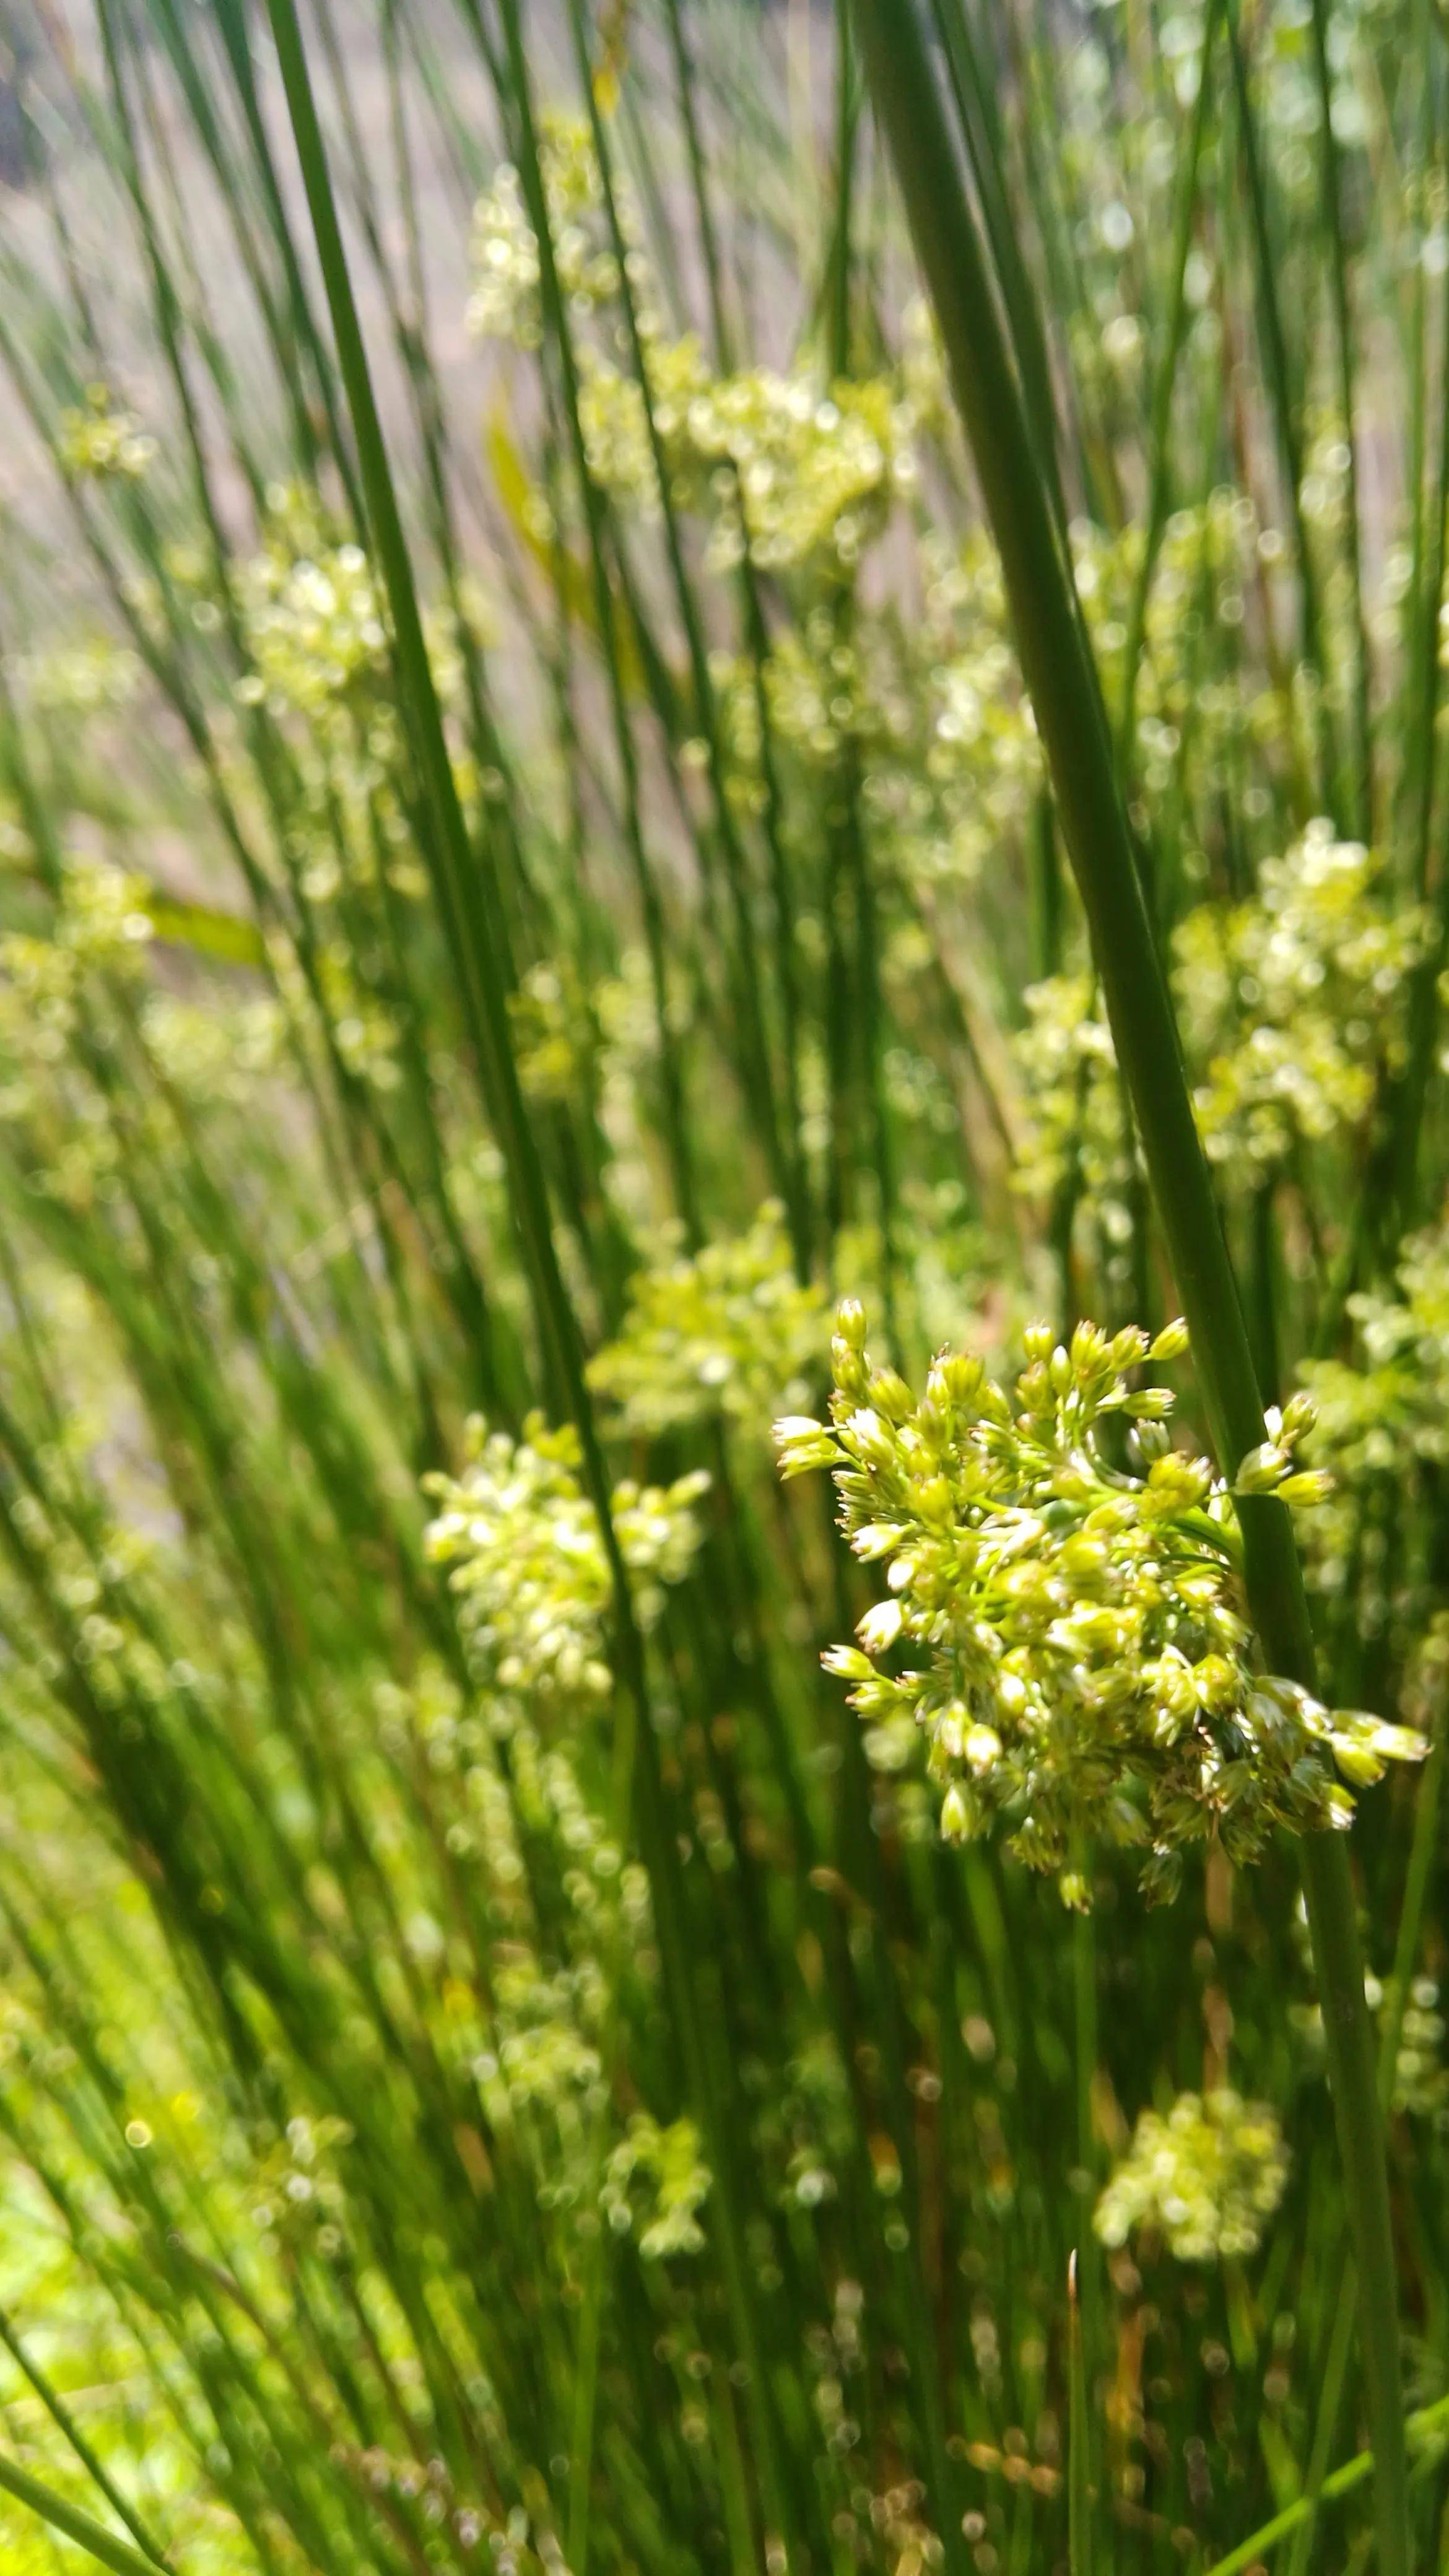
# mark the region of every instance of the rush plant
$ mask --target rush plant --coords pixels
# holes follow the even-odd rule
[[[1449,50],[1431,0],[852,0],[835,11],[719,0],[66,0],[0,61],[0,2517],[16,2576],[79,2562],[196,2576],[1152,2576],[1438,2567],[1449,2531],[1445,1765],[1449,841],[1441,707],[1449,466]]]

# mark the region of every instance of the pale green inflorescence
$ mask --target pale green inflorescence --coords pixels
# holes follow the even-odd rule
[[[86,386],[84,403],[62,412],[56,443],[57,459],[64,473],[74,481],[137,481],[145,474],[157,452],[157,443],[134,413],[117,404],[108,386],[98,382]]]
[[[584,121],[549,109],[539,121],[539,159],[558,283],[574,328],[580,422],[590,475],[614,497],[655,518],[663,501],[650,429],[651,412],[673,507],[704,516],[710,523],[709,569],[723,570],[747,555],[763,569],[779,574],[821,559],[851,565],[883,524],[893,501],[916,486],[914,440],[934,379],[922,361],[919,324],[908,334],[909,358],[898,375],[827,385],[812,362],[716,376],[694,334],[668,338],[630,190],[616,181],[616,201],[648,392],[647,405],[623,315],[621,277],[590,132]],[[505,163],[479,201],[474,216],[469,324],[475,334],[531,351],[541,343],[540,256],[518,173]]]
[[[87,717],[112,712],[130,704],[140,689],[145,671],[138,655],[119,645],[101,631],[70,643],[58,643],[14,659],[13,672],[31,706],[44,713]]]
[[[1399,1644],[1442,1656],[1442,1638],[1429,1624],[1444,1605],[1444,1583],[1429,1521],[1405,1513],[1405,1504],[1417,1487],[1433,1509],[1439,1480],[1449,1462],[1449,1225],[1442,1221],[1406,1242],[1391,1289],[1361,1293],[1348,1300],[1358,1348],[1356,1357],[1310,1361],[1301,1372],[1317,1416],[1314,1442],[1334,1463],[1333,1488],[1306,1519],[1304,1529],[1309,1582],[1332,1600],[1351,1588],[1366,1633],[1390,1630]]]
[[[139,1049],[154,1083],[133,1085],[124,1093],[127,1131],[155,1170],[181,1152],[186,1109],[224,1101],[256,1107],[259,1083],[275,1073],[283,1036],[282,1012],[270,997],[210,998],[205,1006],[171,992],[146,969],[155,929],[156,892],[142,877],[67,854],[61,861],[49,936],[15,930],[0,938],[0,1129],[28,1163],[36,1191],[78,1212],[113,1192],[119,1144],[114,1109],[116,1086],[103,1080],[118,1044]]]
[[[264,705],[278,721],[292,720],[292,734],[310,790],[324,765],[334,806],[340,788],[394,798],[401,743],[383,594],[367,551],[337,524],[317,494],[296,481],[269,485],[261,546],[236,569],[235,585],[242,630],[253,666],[235,684],[243,705]],[[445,708],[456,699],[462,680],[456,617],[451,608],[433,604],[424,613],[425,634],[435,686]],[[480,633],[488,621],[476,585],[467,584],[461,594],[462,612]]]
[[[632,2114],[625,2134],[609,2155],[600,2202],[607,2221],[617,2235],[636,2233],[640,2253],[647,2261],[700,2252],[706,2242],[697,2215],[710,2191],[711,2175],[700,2154],[700,2137],[694,2122],[686,2118],[662,2126],[645,2112]]]
[[[828,1341],[826,1299],[820,1287],[797,1281],[780,1206],[769,1201],[750,1230],[643,1271],[631,1285],[629,1311],[621,1335],[598,1353],[589,1366],[590,1384],[616,1415],[622,1429],[647,1436],[679,1429],[716,1414],[741,1423],[756,1422],[772,1407],[803,1400],[808,1381],[823,1368]]]
[[[1283,856],[1264,861],[1255,895],[1237,904],[1203,903],[1189,911],[1173,936],[1172,981],[1197,1116],[1207,1152],[1233,1182],[1254,1183],[1282,1172],[1300,1149],[1362,1134],[1383,1077],[1403,1070],[1410,977],[1423,952],[1426,925],[1419,910],[1394,906],[1379,861],[1360,844],[1339,841],[1320,819]],[[1024,1089],[1027,1129],[1018,1185],[1047,1194],[1072,1176],[1096,1198],[1120,1202],[1131,1176],[1132,1153],[1111,1032],[1091,975],[1066,972],[1028,988],[1028,1020],[1013,1046]]]
[[[612,305],[619,292],[618,264],[610,241],[591,136],[586,120],[549,107],[539,117],[540,164],[558,284],[575,318],[591,307]],[[475,207],[472,242],[472,291],[467,318],[478,336],[505,339],[524,349],[537,349],[543,337],[538,242],[528,216],[518,171],[504,163]],[[635,230],[627,197],[621,202],[621,222],[627,240]]]
[[[1111,1034],[1090,973],[1072,973],[1044,979],[1028,988],[1024,996],[1029,1017],[1013,1043],[1016,1063],[1022,1077],[1028,1113],[1022,1153],[1012,1175],[1014,1186],[1026,1195],[1048,1197],[1070,1182],[1083,1189],[1099,1204],[1119,1204],[1131,1180],[1131,1152]]]
[[[243,698],[265,698],[279,711],[293,709],[315,718],[341,696],[376,684],[386,667],[387,639],[373,573],[364,549],[354,543],[323,543],[315,527],[306,530],[283,522],[270,530],[268,542],[244,568],[243,595],[246,635],[258,669],[239,685]]]
[[[1176,2260],[1201,2263],[1252,2256],[1282,2198],[1290,2164],[1277,2115],[1267,2106],[1247,2102],[1226,2086],[1203,2095],[1181,2094],[1165,2117],[1150,2109],[1139,2117],[1129,2149],[1099,2199],[1094,2216],[1095,2233],[1110,2247],[1121,2247],[1133,2233],[1146,2228],[1160,2233]]]
[[[1299,1140],[1314,1142],[1361,1126],[1372,1106],[1378,1068],[1400,1069],[1405,1035],[1395,1011],[1424,945],[1425,923],[1417,909],[1392,906],[1379,864],[1362,845],[1337,840],[1329,823],[1320,819],[1283,858],[1264,862],[1256,897],[1235,907],[1201,906],[1188,915],[1175,937],[1174,982],[1189,1060],[1198,1070],[1195,1102],[1209,1156],[1242,1169],[1267,1171],[1284,1163]]]
[[[1446,2027],[1441,1986],[1434,1977],[1418,1976],[1410,1981],[1399,2026],[1392,2100],[1393,2108],[1408,2115],[1432,2119],[1442,2129],[1449,2127],[1449,2067],[1443,2062]],[[1392,1980],[1387,1988],[1372,1978],[1366,1980],[1366,1998],[1372,2011],[1379,2012],[1392,1995]]]
[[[1358,1785],[1423,1748],[1411,1731],[1359,1712],[1330,1712],[1297,1683],[1258,1672],[1242,1593],[1234,1496],[1206,1462],[1171,1449],[1164,1424],[1174,1399],[1163,1386],[1131,1386],[1132,1372],[1186,1348],[1180,1324],[1156,1337],[1080,1324],[1066,1348],[1041,1324],[1025,1333],[1026,1366],[1008,1397],[976,1357],[939,1353],[920,1402],[894,1370],[871,1366],[862,1308],[849,1300],[838,1314],[830,1423],[790,1417],[775,1426],[783,1474],[831,1468],[841,1499],[841,1522],[858,1557],[886,1568],[887,1595],[857,1625],[858,1645],[831,1648],[826,1666],[850,1682],[873,1759],[892,1767],[908,1759],[917,1732],[926,1737],[928,1770],[944,1786],[940,1829],[950,1841],[982,1835],[999,1815],[1012,1818],[1011,1850],[1031,1867],[1055,1873],[1067,1902],[1089,1901],[1078,1857],[1095,1840],[1144,1849],[1143,1886],[1155,1898],[1175,1892],[1185,1847],[1216,1833],[1235,1862],[1253,1860],[1276,1825],[1301,1832],[1350,1823],[1354,1799],[1334,1768]],[[1303,1397],[1265,1419],[1265,1440],[1241,1463],[1236,1490],[1311,1501],[1324,1481],[1294,1464],[1312,1409]],[[1103,1434],[1127,1425],[1130,1468],[1110,1463]],[[898,1650],[924,1650],[922,1660],[887,1671]]]
[[[424,1482],[441,1507],[425,1535],[431,1561],[449,1566],[472,1656],[481,1673],[501,1688],[556,1701],[603,1696],[611,1685],[604,1640],[611,1599],[610,1571],[598,1518],[579,1481],[579,1443],[572,1427],[553,1429],[534,1414],[518,1441],[476,1419],[469,1427],[471,1456],[460,1478],[436,1473]],[[700,1538],[694,1507],[710,1483],[707,1474],[696,1470],[663,1489],[621,1481],[612,1496],[613,1522],[623,1560],[636,1582],[635,1607],[643,1625],[651,1624],[663,1606],[663,1587],[683,1579]]]

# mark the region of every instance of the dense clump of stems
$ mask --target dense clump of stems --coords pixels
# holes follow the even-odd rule
[[[862,0],[859,14],[870,79],[941,328],[951,377],[997,541],[1016,635],[1080,892],[1177,1290],[1191,1328],[1205,1407],[1220,1463],[1229,1475],[1259,1440],[1265,1404],[1182,1064],[1173,1008],[1127,824],[1100,690],[1000,320],[991,277],[913,11],[890,14]],[[1304,1882],[1321,1985],[1347,2197],[1359,2258],[1363,2350],[1374,2432],[1380,2564],[1405,2576],[1410,2560],[1395,2274],[1385,2157],[1349,1865],[1341,1840],[1327,1835],[1304,1842]],[[1244,1509],[1245,1578],[1254,1620],[1269,1668],[1313,1686],[1314,1652],[1301,1573],[1286,1509],[1266,1496]]]

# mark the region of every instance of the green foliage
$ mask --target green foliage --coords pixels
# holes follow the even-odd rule
[[[1362,1909],[1401,2301],[1370,2383],[1405,2380],[1419,2564],[1444,2554],[1445,2252],[1446,1147],[1444,35],[1422,0],[1039,9],[932,0],[938,75],[1027,426],[1012,455],[1085,678],[1068,746],[1099,763],[1170,997],[1253,1346],[1227,1403],[1208,1253],[1164,1180],[1112,942],[1088,936],[1061,735],[907,232],[875,63],[817,13],[322,0],[306,11],[85,0],[71,48],[27,47],[31,187],[0,206],[0,1642],[0,2477],[5,2567],[40,2576],[96,2540],[191,2576],[925,2576],[1250,2565],[1296,2531],[1294,2574],[1365,2557],[1364,2402],[1334,2123]],[[1252,1567],[1288,1503],[1306,1567],[1318,1677],[1285,1654]],[[1295,1887],[1327,1824],[1341,1875],[1308,1936]]]

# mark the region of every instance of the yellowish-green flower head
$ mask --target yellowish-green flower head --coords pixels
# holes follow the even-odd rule
[[[1449,1461],[1449,1225],[1442,1221],[1406,1242],[1391,1288],[1359,1294],[1348,1301],[1357,1347],[1354,1357],[1307,1362],[1301,1374],[1318,1416],[1315,1444],[1334,1465],[1334,1487],[1304,1526],[1309,1581],[1331,1598],[1352,1586],[1362,1624],[1370,1633],[1388,1627],[1407,1645],[1413,1645],[1445,1598],[1444,1578],[1435,1540],[1434,1487]],[[1417,1484],[1432,1502],[1428,1516],[1400,1515],[1397,1508]]]
[[[1390,903],[1381,866],[1362,845],[1337,841],[1329,824],[1319,820],[1282,856],[1264,861],[1256,894],[1240,904],[1202,903],[1187,913],[1173,937],[1172,982],[1199,1127],[1209,1156],[1235,1181],[1253,1185],[1287,1165],[1299,1149],[1352,1138],[1371,1115],[1381,1074],[1403,1068],[1409,979],[1424,949],[1423,914]],[[1131,1176],[1132,1153],[1112,1035],[1090,974],[1048,978],[1027,991],[1028,1022],[1013,1042],[1026,1112],[1025,1151],[1016,1177],[1023,1190],[1048,1194],[1068,1178],[1110,1208],[1121,1201]]]
[[[1336,840],[1330,823],[1320,820],[1282,857],[1264,862],[1257,896],[1237,907],[1201,906],[1188,915],[1175,937],[1174,978],[1186,1049],[1196,1076],[1195,1104],[1209,1156],[1254,1172],[1282,1165],[1299,1141],[1316,1142],[1360,1127],[1371,1109],[1379,1066],[1394,1070],[1402,1061],[1401,1001],[1426,935],[1420,912],[1388,903],[1379,864],[1362,845]]]
[[[137,481],[145,474],[157,451],[157,443],[133,413],[117,404],[109,388],[101,382],[86,387],[84,404],[62,412],[56,443],[57,459],[64,473],[75,481]]]
[[[1048,977],[1026,989],[1027,1020],[1012,1046],[1024,1088],[1025,1119],[1022,1151],[1013,1175],[1014,1185],[1026,1194],[1048,1198],[1069,1181],[1086,1192],[1097,1206],[1123,1203],[1132,1175],[1132,1156],[1112,1038],[1092,975],[1085,973]]]
[[[448,1566],[473,1660],[481,1676],[505,1691],[559,1700],[601,1697],[611,1686],[604,1641],[611,1600],[611,1578],[598,1518],[579,1481],[579,1445],[573,1428],[551,1429],[535,1414],[518,1441],[478,1420],[469,1426],[471,1457],[460,1478],[437,1474],[424,1481],[441,1506],[425,1535],[431,1561]],[[646,1625],[659,1616],[665,1586],[683,1579],[700,1539],[694,1506],[708,1486],[709,1476],[697,1471],[662,1489],[621,1482],[611,1498],[614,1527],[625,1564],[637,1580],[636,1609]]]
[[[547,108],[538,120],[539,157],[550,236],[560,290],[574,317],[617,300],[620,276],[609,236],[598,167],[589,126],[583,118]],[[512,164],[502,164],[475,208],[472,241],[472,293],[468,308],[468,325],[477,336],[505,339],[522,349],[537,349],[542,339],[539,244],[526,209],[522,181]],[[621,223],[628,237],[634,231],[626,191],[620,197]]]
[[[241,684],[243,697],[265,698],[278,713],[287,708],[314,717],[334,702],[377,682],[387,666],[387,637],[376,583],[366,554],[358,544],[340,541],[327,527],[317,499],[300,486],[278,486],[271,496],[272,509],[264,546],[242,569],[241,586],[244,625],[256,672]]]
[[[99,632],[83,640],[60,644],[24,656],[16,666],[30,704],[46,712],[83,716],[110,713],[128,704],[137,695],[144,675],[140,657]]]
[[[1266,2105],[1246,2103],[1232,2089],[1220,2088],[1204,2096],[1184,2092],[1165,2117],[1150,2109],[1140,2116],[1128,2151],[1098,2201],[1094,2218],[1095,2232],[1106,2245],[1119,2248],[1140,2229],[1160,2233],[1172,2255],[1182,2262],[1204,2263],[1252,2256],[1283,2196],[1290,2163],[1277,2115]]]
[[[883,526],[895,497],[914,488],[920,404],[933,401],[918,318],[907,329],[907,362],[901,374],[831,383],[804,357],[782,372],[764,366],[716,377],[695,335],[668,338],[631,191],[616,181],[615,194],[639,356],[626,325],[625,277],[615,250],[591,133],[582,119],[546,110],[539,127],[539,161],[558,285],[575,328],[580,422],[589,472],[602,489],[651,518],[662,509],[661,465],[672,507],[709,520],[708,568],[727,569],[745,556],[777,575],[821,559],[851,565]],[[542,339],[541,252],[517,170],[504,164],[474,210],[469,326],[475,334],[534,351]]]
[[[645,2112],[632,2114],[625,2136],[609,2155],[600,2199],[602,2210],[616,2234],[637,2233],[640,2254],[649,2261],[702,2251],[705,2239],[697,2214],[708,2194],[712,2177],[701,2157],[699,2132],[687,2117],[663,2127]]]
[[[767,1202],[750,1231],[647,1270],[634,1279],[624,1330],[589,1365],[590,1384],[617,1414],[622,1428],[645,1436],[680,1429],[713,1415],[756,1423],[773,1408],[803,1399],[809,1382],[823,1369],[828,1343],[827,1304],[820,1288],[796,1280],[779,1204]]]
[[[1244,1605],[1234,1495],[1208,1464],[1168,1445],[1169,1389],[1134,1383],[1144,1362],[1164,1362],[1186,1348],[1185,1328],[1108,1334],[1084,1322],[1063,1346],[1045,1325],[1027,1329],[1024,1369],[1009,1392],[990,1380],[980,1359],[942,1351],[919,1402],[894,1370],[871,1365],[862,1308],[850,1301],[838,1313],[830,1423],[790,1417],[775,1426],[783,1473],[832,1469],[852,1550],[885,1571],[886,1594],[858,1623],[858,1644],[831,1648],[825,1664],[851,1683],[873,1759],[896,1768],[924,1736],[929,1773],[942,1785],[941,1832],[960,1841],[1008,1819],[1011,1850],[1031,1867],[1056,1874],[1067,1902],[1088,1899],[1073,1856],[1097,1841],[1141,1848],[1148,1895],[1175,1892],[1184,1848],[1216,1833],[1235,1862],[1253,1860],[1276,1825],[1304,1832],[1350,1823],[1354,1800],[1334,1766],[1355,1783],[1378,1776],[1387,1758],[1419,1752],[1419,1738],[1362,1713],[1329,1712],[1298,1684],[1259,1673]],[[1294,1466],[1312,1408],[1302,1399],[1265,1419],[1265,1439],[1241,1465],[1237,1490],[1313,1500],[1323,1480]]]
[[[765,368],[713,379],[693,337],[670,343],[654,338],[645,344],[649,399],[674,507],[707,516],[712,524],[707,560],[710,570],[726,570],[747,553],[760,569],[783,574],[823,557],[850,565],[882,527],[894,499],[915,485],[915,413],[895,381],[885,377],[830,385],[803,359],[784,374]],[[602,486],[652,516],[659,514],[661,497],[643,389],[637,377],[586,356],[579,410],[591,472]]]

